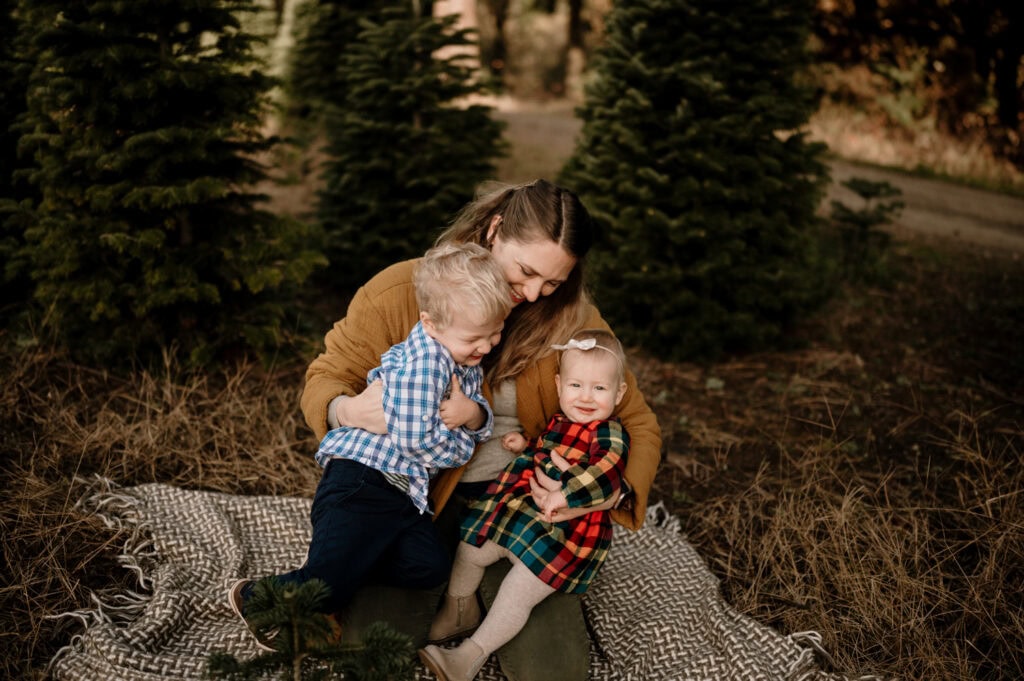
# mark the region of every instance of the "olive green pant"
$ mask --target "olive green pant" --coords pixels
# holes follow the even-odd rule
[[[502,672],[511,681],[586,681],[589,668],[589,640],[579,595],[556,592],[535,607],[523,629],[496,653]],[[403,589],[376,585],[367,585],[358,591],[350,607],[342,614],[343,640],[351,642],[360,641],[367,627],[373,622],[383,621],[411,638],[417,647],[422,647],[446,585],[427,591]],[[436,520],[439,531],[454,553],[458,538],[459,523],[467,500],[455,494]],[[511,564],[503,559],[487,569],[479,590],[484,607],[490,607]]]

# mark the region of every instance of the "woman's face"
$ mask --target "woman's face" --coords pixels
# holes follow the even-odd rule
[[[540,297],[550,295],[566,280],[576,264],[576,258],[563,249],[560,245],[546,238],[528,242],[504,239],[496,234],[496,222],[492,224],[489,236],[492,242],[491,250],[494,258],[501,267],[512,291],[513,307],[525,301],[534,302]]]

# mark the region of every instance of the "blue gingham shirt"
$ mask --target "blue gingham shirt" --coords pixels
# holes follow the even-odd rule
[[[388,428],[387,435],[374,434],[361,429],[345,426],[329,431],[322,441],[315,458],[322,467],[333,458],[343,458],[357,461],[382,472],[407,476],[409,480],[408,495],[421,513],[428,511],[428,488],[430,479],[439,469],[459,467],[470,459],[476,444],[490,437],[493,423],[493,412],[481,392],[483,377],[480,366],[469,367],[456,364],[447,349],[427,334],[419,322],[404,341],[391,347],[381,358],[381,365],[370,371],[367,378],[368,383],[380,378],[383,383],[383,409]],[[450,431],[444,424],[439,413],[440,402],[449,393],[452,374],[457,375],[463,393],[483,407],[486,414],[485,424],[477,431],[462,427]]]

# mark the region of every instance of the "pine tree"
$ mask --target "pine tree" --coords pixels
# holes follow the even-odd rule
[[[295,43],[291,51],[285,87],[290,115],[294,117],[318,122],[328,104],[342,102],[345,92],[345,70],[340,67],[339,54],[354,43],[360,30],[360,18],[379,18],[380,10],[390,3],[386,0],[305,0],[297,7],[294,30]]]
[[[837,234],[838,265],[845,280],[856,283],[884,281],[887,272],[887,258],[890,241],[890,233],[880,228],[891,223],[904,207],[904,203],[897,198],[902,194],[900,189],[884,181],[874,181],[860,177],[852,177],[840,184],[861,199],[861,206],[853,208],[838,200],[831,200],[831,222]]]
[[[668,357],[682,359],[756,347],[778,340],[791,320],[815,301],[818,206],[825,176],[821,145],[810,143],[800,130],[816,107],[813,93],[800,77],[809,57],[806,47],[812,4],[810,0],[636,0],[615,4],[607,19],[606,44],[598,54],[580,115],[583,121],[581,141],[560,177],[567,186],[576,189],[603,229],[607,242],[592,255],[589,278],[598,304],[625,342],[642,344]]]
[[[24,113],[29,68],[29,63],[18,59],[15,54],[19,22],[14,10],[14,2],[0,0],[0,264],[0,327],[6,328],[31,297],[31,282],[25,269],[19,266],[18,253],[23,246],[24,218],[24,202],[31,198],[32,192],[26,182],[18,180],[15,175],[18,166],[17,147],[18,135],[13,127],[17,119]]]
[[[357,285],[386,265],[422,254],[456,211],[471,198],[476,185],[494,174],[493,160],[502,150],[501,125],[490,118],[488,106],[463,104],[459,101],[482,90],[467,55],[437,56],[442,48],[471,44],[467,30],[454,30],[455,16],[440,19],[416,15],[409,7],[386,10],[379,21],[362,20],[360,36],[340,57],[346,80],[345,101],[329,111],[326,128],[328,156],[317,211],[327,239],[326,253],[331,263],[326,275],[329,285],[344,289]]]
[[[295,289],[322,260],[314,234],[305,226],[278,218],[259,206],[263,197],[251,188],[267,176],[257,159],[274,143],[260,133],[270,82],[252,58],[252,37],[240,30],[238,15],[255,10],[250,0],[136,0],[132,2],[23,0],[21,7],[36,58],[29,84],[28,112],[20,127],[22,148],[33,154],[28,176],[41,193],[22,255],[31,264],[36,298],[49,328],[78,355],[105,360],[150,355],[174,343],[198,364],[222,349],[240,347],[271,348]]]
[[[294,681],[341,679],[348,681],[412,681],[415,677],[415,650],[411,639],[380,622],[369,625],[361,644],[341,643],[337,623],[318,611],[328,594],[328,587],[320,580],[312,580],[301,585],[280,584],[273,578],[265,578],[257,583],[251,600],[247,604],[248,624],[264,632],[278,632],[272,639],[274,650],[243,662],[228,654],[220,653],[212,655],[208,661],[208,674],[211,678],[235,681],[273,678]]]

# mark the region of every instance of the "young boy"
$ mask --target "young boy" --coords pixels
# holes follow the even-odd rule
[[[391,347],[367,376],[367,384],[381,379],[387,434],[383,435],[344,426],[327,432],[315,457],[324,470],[311,507],[312,536],[304,566],[275,578],[282,583],[301,583],[321,578],[331,590],[324,612],[332,614],[345,608],[359,588],[372,579],[381,583],[408,588],[432,588],[445,581],[451,563],[433,525],[427,495],[430,478],[440,469],[460,466],[469,460],[477,443],[490,437],[493,415],[481,392],[482,380],[481,359],[497,344],[512,302],[505,275],[486,249],[476,244],[446,244],[429,250],[418,265],[413,282],[421,318],[404,341]],[[229,605],[243,620],[255,581],[241,578],[229,588]],[[262,648],[269,643],[251,628]]]
[[[567,521],[552,523],[551,512],[562,507],[590,507],[611,498],[621,488],[630,438],[612,413],[626,392],[624,354],[618,340],[608,331],[597,329],[578,332],[567,344],[553,347],[563,350],[556,382],[561,414],[556,414],[531,448],[520,433],[508,433],[503,439],[504,447],[521,453],[490,486],[486,494],[474,503],[462,523],[461,537],[446,594],[428,637],[437,644],[472,632],[481,619],[475,593],[487,566],[505,558],[513,562],[485,619],[473,635],[451,650],[430,645],[418,651],[421,659],[440,681],[471,681],[489,655],[513,638],[522,628],[534,606],[556,591],[585,593],[604,560],[611,543],[612,525],[607,511],[594,511]],[[538,469],[561,484],[537,504],[531,490]]]

